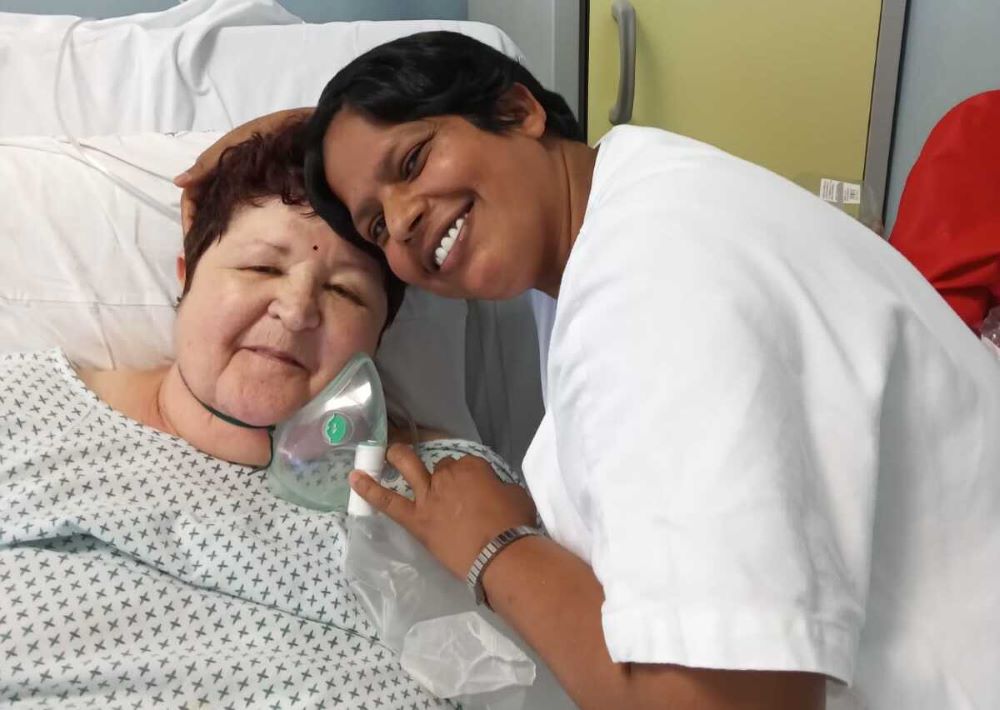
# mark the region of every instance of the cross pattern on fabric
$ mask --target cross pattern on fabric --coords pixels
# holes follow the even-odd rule
[[[184,441],[143,426],[108,407],[83,385],[61,351],[0,356],[0,704],[21,703],[35,707],[141,708],[155,706],[241,708],[322,707],[413,710],[449,706],[421,689],[397,664],[354,599],[341,568],[346,537],[343,514],[310,512],[272,496],[264,472],[207,457]],[[505,482],[520,482],[494,453],[472,442],[446,441],[419,445],[419,455],[430,468],[443,458],[473,454],[487,459]],[[389,477],[398,491],[406,485],[398,475]]]

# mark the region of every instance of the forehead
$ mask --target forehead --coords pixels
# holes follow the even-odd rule
[[[298,259],[320,259],[333,266],[348,266],[366,271],[380,277],[380,268],[374,259],[339,236],[318,216],[312,214],[309,208],[284,204],[276,197],[267,200],[258,206],[248,205],[240,207],[233,216],[223,238],[218,244],[225,251],[256,249],[287,254]]]
[[[335,193],[343,199],[347,199],[347,193],[356,187],[382,181],[388,165],[386,161],[392,157],[394,152],[419,135],[426,133],[433,124],[433,120],[429,119],[393,124],[378,122],[351,108],[345,108],[337,113],[331,121],[324,136],[323,145],[324,169],[328,183]]]

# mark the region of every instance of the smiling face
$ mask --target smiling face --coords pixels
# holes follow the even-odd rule
[[[386,315],[386,297],[379,268],[373,259],[338,237],[320,218],[307,216],[307,211],[272,198],[258,206],[242,206],[234,215],[222,239],[211,244],[202,255],[178,311],[175,333],[178,366],[192,392],[202,401],[231,416],[251,424],[266,425],[282,420],[306,403],[334,378],[352,354],[362,351],[373,355]],[[182,282],[186,277],[183,257],[177,265]]]
[[[519,125],[502,134],[484,131],[458,116],[440,116],[394,125],[380,124],[347,107],[331,120],[323,141],[324,171],[331,190],[346,206],[359,233],[382,248],[394,273],[406,282],[446,297],[498,299],[513,297],[540,283],[553,268],[555,243],[566,206],[558,190],[558,169],[543,141],[546,114],[535,104]]]

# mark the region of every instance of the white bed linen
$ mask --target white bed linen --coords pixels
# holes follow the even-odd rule
[[[81,23],[75,28],[63,62],[58,94],[71,133],[79,136],[189,130],[222,130],[281,108],[314,105],[323,87],[337,70],[365,50],[404,35],[435,29],[461,31],[516,57],[521,55],[503,31],[486,24],[443,20],[306,24],[276,3],[262,0],[190,0],[165,11]],[[60,45],[78,17],[45,17],[0,13],[0,38],[5,58],[0,64],[0,91],[6,109],[0,113],[0,136],[64,134],[56,115],[55,84]]]

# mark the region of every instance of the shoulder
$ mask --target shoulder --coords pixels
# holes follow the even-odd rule
[[[885,245],[876,245],[862,226],[785,178],[698,141],[651,128],[617,127],[602,141],[584,221],[571,252],[560,289],[557,319],[585,307],[605,319],[612,313],[673,309],[681,319],[708,305],[718,317],[750,308],[767,318],[802,301],[799,290],[811,290],[830,281],[829,264],[836,264],[836,279],[845,280],[853,263]]]
[[[117,412],[143,425],[162,430],[164,424],[150,414],[157,411],[156,397],[169,367],[160,367],[147,370],[100,370],[80,369],[77,373],[80,379],[93,395]]]
[[[30,392],[42,384],[50,384],[56,381],[65,381],[75,379],[72,365],[60,349],[49,349],[40,351],[4,353],[0,355],[0,393],[9,395],[16,391]]]
[[[480,443],[462,439],[453,438],[422,442],[416,448],[418,454],[426,466],[431,470],[442,460],[446,458],[458,459],[467,456],[474,456],[483,459],[492,467],[498,478],[507,483],[513,483],[524,485],[522,476],[516,471],[500,456],[489,447]]]
[[[73,419],[93,403],[87,399],[87,390],[76,376],[72,365],[59,349],[21,353],[0,354],[0,460],[4,459],[4,451],[10,452],[10,447],[17,451],[44,436],[50,429],[56,430],[69,425]]]
[[[610,248],[639,257],[638,248],[674,247],[680,239],[687,239],[689,247],[711,248],[722,245],[735,251],[768,249],[781,246],[781,239],[754,239],[760,234],[784,237],[791,233],[802,233],[805,224],[813,234],[844,229],[844,215],[782,176],[700,141],[654,128],[624,126],[613,129],[601,142],[582,228],[573,252]]]
[[[706,172],[716,175],[729,171],[738,171],[749,164],[709,144],[681,135],[656,128],[636,126],[620,126],[613,129],[598,142],[598,152],[588,210],[629,197],[637,198],[651,192],[661,192],[665,186],[685,191],[692,176]]]
[[[719,250],[736,229],[745,229],[753,218],[752,202],[738,197],[751,190],[750,184],[781,179],[704,143],[654,128],[624,126],[615,128],[601,140],[586,212],[566,269],[563,283],[590,276],[597,278],[616,273],[639,277],[643,274],[660,274],[675,263],[683,273],[690,270],[682,258]],[[740,248],[738,243],[724,246]]]
[[[108,388],[110,383],[114,378],[113,376],[115,371],[101,370],[82,367],[76,369],[77,375],[86,387],[103,399],[102,392]]]

